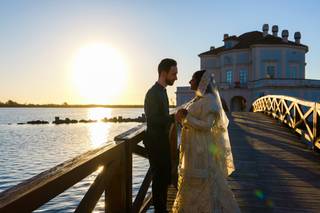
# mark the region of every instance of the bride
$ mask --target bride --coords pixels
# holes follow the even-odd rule
[[[179,171],[178,191],[172,211],[177,213],[184,212],[238,213],[240,210],[232,192],[228,186],[226,178],[234,171],[234,167],[227,127],[229,122],[222,106],[218,90],[215,86],[212,75],[209,71],[202,70],[194,73],[190,81],[191,89],[196,92],[196,97],[182,107],[176,114],[176,118],[182,125]]]

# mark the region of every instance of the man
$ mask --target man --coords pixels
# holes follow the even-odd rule
[[[153,203],[155,208],[155,212],[167,212],[166,206],[168,185],[170,184],[171,174],[170,143],[169,145],[169,132],[170,124],[174,121],[174,117],[169,115],[169,103],[166,91],[167,84],[168,85],[172,86],[177,79],[177,64],[175,60],[167,58],[161,61],[158,66],[158,80],[148,91],[145,97],[144,107],[147,123],[147,128],[144,143],[148,153],[151,170],[153,177],[152,185]]]

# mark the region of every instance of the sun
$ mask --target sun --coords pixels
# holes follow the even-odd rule
[[[73,60],[72,77],[75,86],[78,93],[82,98],[81,102],[96,104],[100,104],[113,103],[114,99],[122,92],[126,84],[126,75],[127,71],[125,62],[117,50],[103,43],[95,43],[83,47],[78,50]]]

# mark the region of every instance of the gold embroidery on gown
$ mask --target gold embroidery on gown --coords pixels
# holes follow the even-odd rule
[[[188,108],[188,115],[184,121],[181,135],[180,158],[178,187],[178,191],[172,211],[176,213],[185,212],[192,212],[236,213],[240,211],[238,205],[231,190],[229,189],[226,178],[229,175],[234,171],[234,167],[227,128],[228,122],[224,128],[219,121],[222,117],[217,105],[215,96],[211,94],[205,94],[203,97],[193,100]]]

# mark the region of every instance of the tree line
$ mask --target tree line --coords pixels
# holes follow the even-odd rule
[[[98,107],[103,107],[122,108],[140,108],[144,106],[142,105],[108,105],[90,104],[86,104],[82,105],[78,104],[69,104],[66,102],[65,102],[61,104],[31,104],[33,103],[26,104],[22,104],[12,100],[9,100],[5,102],[1,102],[0,100],[0,107],[40,107],[47,108],[45,107],[59,108],[79,108]]]

